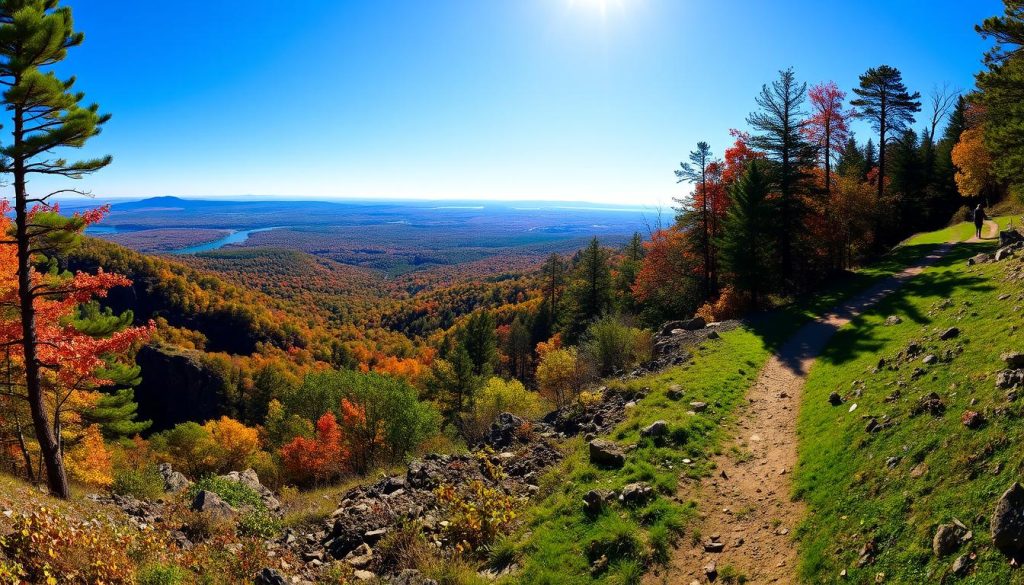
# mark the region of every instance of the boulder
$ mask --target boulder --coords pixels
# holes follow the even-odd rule
[[[343,560],[356,569],[364,569],[369,565],[373,558],[373,551],[370,546],[365,543],[362,543],[355,549],[347,554]]]
[[[653,488],[647,482],[637,482],[628,484],[624,486],[620,494],[619,499],[622,503],[628,506],[634,506],[643,504],[654,495]]]
[[[970,429],[977,429],[984,425],[985,419],[983,415],[977,411],[967,410],[962,414],[961,421],[964,426]]]
[[[666,421],[662,420],[657,420],[641,430],[640,432],[641,436],[648,437],[658,437],[667,434],[668,430],[668,425]]]
[[[280,511],[281,505],[270,489],[262,485],[257,474],[253,469],[249,468],[241,472],[233,471],[220,478],[240,483],[255,491],[260,497],[265,506],[272,512],[276,512]]]
[[[526,425],[527,421],[513,414],[506,412],[502,412],[495,420],[491,426],[485,442],[493,447],[500,448],[509,447],[517,442],[520,429]]]
[[[828,400],[831,405],[835,406],[842,405],[843,401],[842,397],[836,392],[832,391],[829,396]]]
[[[937,558],[942,558],[956,551],[959,547],[961,543],[964,531],[960,526],[951,523],[939,525],[934,535],[932,545],[933,551]]]
[[[702,412],[707,409],[707,403],[699,401],[696,401],[689,404],[691,408],[694,412]]]
[[[948,340],[956,338],[960,335],[960,330],[956,327],[950,327],[943,332],[940,336],[940,340]]]
[[[589,458],[591,463],[599,466],[619,468],[623,466],[625,462],[624,454],[621,448],[613,442],[601,439],[594,439],[589,444]]]
[[[969,571],[973,563],[973,554],[963,554],[955,560],[951,568],[951,572],[958,577],[964,577]]]
[[[600,514],[604,507],[607,500],[610,496],[609,492],[602,490],[590,490],[583,496],[584,510],[588,515],[594,516]]]
[[[1004,247],[998,249],[995,253],[993,259],[998,262],[1001,261],[1013,256],[1014,251],[1014,247]]]
[[[1012,228],[1005,230],[999,232],[999,247],[1002,248],[1014,244],[1024,242],[1024,235]]]
[[[276,570],[271,568],[264,568],[253,578],[253,585],[286,585],[287,582],[283,576]]]
[[[938,357],[934,354],[929,354],[923,358],[922,362],[926,365],[932,365],[938,362]]]
[[[157,466],[158,470],[162,477],[164,482],[164,491],[172,493],[178,493],[186,490],[191,484],[187,477],[178,471],[175,471],[169,463],[162,463]]]
[[[661,327],[660,332],[662,336],[667,336],[672,335],[673,331],[680,329],[683,329],[684,321],[678,320],[672,320],[664,323]]]
[[[1006,363],[1008,368],[1015,369],[1019,369],[1024,368],[1024,353],[1016,351],[1009,351],[1001,354],[1001,359]]]
[[[1004,389],[1012,388],[1018,386],[1024,385],[1024,369],[1009,369],[1001,371],[997,374],[996,382],[998,387]]]
[[[993,544],[1003,553],[1016,559],[1024,550],[1024,489],[1018,482],[1014,482],[1002,495],[997,503],[990,522],[990,531]]]
[[[684,396],[684,392],[681,386],[677,384],[672,384],[668,389],[666,394],[669,399],[675,401],[679,400]]]
[[[889,326],[893,326],[901,324],[903,320],[899,316],[895,315],[889,315],[885,321],[885,325]]]
[[[206,513],[215,518],[226,519],[231,519],[235,516],[236,512],[232,507],[221,499],[216,493],[206,490],[201,490],[194,498],[191,505],[191,509],[198,512]]]
[[[705,328],[707,324],[705,319],[701,317],[693,317],[692,319],[684,320],[682,324],[681,328],[688,331],[694,331],[699,330]]]
[[[973,257],[968,260],[968,265],[971,266],[988,262],[991,258],[990,254],[984,253],[980,253]]]

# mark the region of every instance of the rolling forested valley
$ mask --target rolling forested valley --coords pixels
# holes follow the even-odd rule
[[[421,585],[608,583],[1024,583],[1024,451],[1024,347],[1024,2],[1004,0],[976,22],[960,17],[955,24],[983,44],[965,88],[904,66],[897,46],[884,61],[863,55],[828,64],[835,82],[791,53],[713,119],[718,127],[690,141],[659,174],[671,204],[623,196],[622,203],[550,198],[215,195],[134,196],[87,190],[123,164],[93,150],[115,119],[90,101],[103,85],[79,92],[77,66],[104,80],[104,68],[74,58],[91,50],[80,29],[114,17],[91,3],[53,0],[0,0],[0,176],[0,584],[335,584],[364,582]],[[605,34],[630,1],[579,0],[563,9],[600,11]],[[239,81],[219,69],[198,91],[208,97]],[[383,51],[371,59],[337,61],[346,72],[386,67]],[[183,161],[217,156],[197,140],[181,151]],[[494,99],[510,117],[534,93]],[[265,64],[294,54],[269,41]],[[196,163],[173,177],[197,181],[206,167]],[[340,94],[373,93],[381,88],[351,83]],[[511,183],[532,169],[498,167]],[[258,157],[259,150],[239,138],[230,148]],[[532,171],[549,180],[547,162],[539,154]],[[469,118],[481,104],[458,97]],[[269,136],[281,121],[261,120]],[[632,177],[626,161],[610,170]],[[431,176],[409,162],[411,177]],[[595,160],[586,173],[608,172]]]

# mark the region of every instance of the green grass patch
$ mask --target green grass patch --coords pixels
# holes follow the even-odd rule
[[[680,476],[703,477],[713,470],[712,456],[719,449],[725,428],[770,352],[763,339],[750,329],[741,328],[724,333],[720,340],[709,341],[697,349],[693,363],[629,382],[629,387],[651,387],[650,393],[608,437],[624,446],[635,445],[621,470],[600,469],[590,464],[587,447],[582,438],[569,441],[566,461],[542,480],[542,499],[527,514],[525,531],[519,543],[524,565],[516,577],[521,583],[637,583],[649,562],[665,562],[696,511],[696,503],[678,503],[674,498]],[[640,507],[630,508],[615,502],[594,518],[583,512],[582,497],[589,489],[616,490],[636,481],[645,481],[655,487],[656,497]],[[661,439],[641,438],[639,430],[658,419],[668,421],[669,435]],[[681,401],[672,401],[666,396],[667,389],[677,383],[686,393]],[[688,414],[690,401],[708,402],[709,408],[700,414]],[[591,572],[594,562],[605,568]]]
[[[795,477],[797,495],[807,501],[810,513],[799,528],[801,581],[830,582],[846,569],[850,583],[874,582],[876,574],[885,573],[885,583],[1011,583],[1022,579],[991,546],[987,522],[998,496],[1024,471],[1024,451],[1018,447],[1024,428],[1022,400],[1010,402],[1004,390],[997,389],[994,375],[1003,368],[999,353],[1019,347],[1023,283],[1005,278],[1018,259],[968,268],[966,258],[994,247],[990,242],[959,246],[946,257],[838,332],[809,375],[798,425],[800,458]],[[935,527],[955,518],[967,524],[975,537],[956,554],[938,560],[930,549]],[[972,573],[960,581],[948,574],[955,556],[972,551],[979,555]],[[943,415],[913,414],[920,397],[935,391],[946,406]],[[981,429],[967,429],[960,420],[967,409],[983,413],[988,421]],[[865,566],[858,566],[861,549],[869,542],[877,550]],[[957,339],[942,341],[938,334],[953,325],[963,331]],[[880,422],[893,421],[893,425],[875,433],[867,430],[871,417]],[[924,350],[912,360],[905,357],[910,342],[920,343]],[[826,398],[834,390],[847,400],[842,406],[832,406]],[[926,366],[922,360],[928,354],[939,356],[940,362]],[[888,315],[900,316],[902,324],[886,326]],[[930,234],[928,240],[943,240],[945,236]],[[880,357],[889,363],[877,370]]]

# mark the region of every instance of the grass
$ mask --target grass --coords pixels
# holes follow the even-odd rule
[[[727,332],[696,350],[694,362],[628,383],[632,387],[651,387],[651,392],[608,437],[623,445],[637,445],[627,456],[626,466],[619,470],[600,469],[589,463],[587,447],[581,438],[567,444],[567,460],[542,480],[542,496],[537,506],[529,511],[519,545],[524,565],[516,577],[521,583],[636,583],[644,573],[648,561],[665,561],[696,511],[696,502],[680,502],[673,500],[680,476],[697,477],[708,475],[714,467],[710,456],[718,450],[726,426],[769,353],[766,343],[750,329],[742,328]],[[592,519],[582,509],[582,496],[591,489],[616,490],[636,481],[646,481],[656,489],[657,496],[642,506],[630,509],[615,503]],[[639,430],[656,420],[666,420],[671,436],[657,440],[641,437]],[[670,401],[665,392],[673,383],[682,386],[686,395],[679,401]],[[688,414],[685,405],[692,401],[708,402],[709,408],[700,414]],[[607,559],[607,568],[591,573],[591,565],[603,556]]]
[[[995,373],[1004,367],[999,353],[1019,347],[1018,330],[1024,322],[1019,308],[1022,282],[1005,280],[1008,268],[1021,265],[1019,259],[967,268],[966,258],[995,246],[988,242],[959,246],[944,259],[839,331],[809,375],[798,425],[800,461],[795,474],[796,494],[808,503],[809,513],[797,532],[800,543],[799,577],[806,582],[831,582],[845,569],[851,583],[873,582],[877,574],[884,573],[886,583],[952,582],[955,578],[947,574],[956,555],[937,560],[930,548],[936,525],[958,518],[970,527],[975,537],[957,553],[977,552],[976,567],[963,583],[1010,583],[1021,578],[991,546],[987,523],[998,496],[1024,471],[1024,452],[1015,446],[1024,432],[1022,402],[1009,402],[1004,391],[996,388]],[[911,414],[916,401],[930,392],[937,392],[946,406],[944,415]],[[898,362],[898,369],[874,371],[880,357],[892,362],[914,340],[926,348],[915,360]],[[968,409],[984,413],[989,423],[973,431],[961,424],[961,414]],[[858,568],[859,550],[870,541],[878,549],[871,564]],[[866,432],[867,417],[895,421],[896,425],[877,433]],[[942,356],[953,351],[953,358],[925,367],[920,358],[930,353]],[[940,341],[938,333],[953,325],[963,330],[959,339]],[[920,237],[914,241],[943,241],[954,228]],[[847,405],[831,406],[826,397],[834,391],[846,397]],[[900,315],[902,324],[885,326],[888,315]],[[926,371],[922,376],[912,377],[915,367]],[[887,463],[890,457],[899,458],[892,467]]]

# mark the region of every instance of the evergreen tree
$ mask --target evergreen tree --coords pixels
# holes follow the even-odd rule
[[[587,247],[579,253],[571,284],[567,290],[571,310],[567,313],[568,321],[563,324],[563,328],[569,341],[575,341],[591,321],[611,309],[612,301],[612,280],[607,251],[601,247],[596,236]]]
[[[890,146],[890,190],[896,199],[895,203],[897,211],[896,224],[891,231],[897,239],[904,232],[914,232],[926,225],[930,211],[924,199],[926,180],[926,171],[924,162],[921,157],[920,145],[917,133],[912,129],[908,129]]]
[[[865,146],[863,155],[864,167],[862,171],[862,174],[866,179],[878,165],[878,151],[874,144],[873,140],[869,138]]]
[[[887,65],[882,65],[876,68],[870,68],[860,76],[860,85],[853,90],[859,97],[850,103],[858,109],[858,116],[867,120],[878,133],[879,138],[877,195],[880,202],[883,197],[885,188],[886,168],[886,150],[888,142],[892,136],[900,137],[914,120],[914,113],[921,111],[920,92],[909,93],[902,80],[902,75],[899,70]]]
[[[511,376],[525,382],[529,374],[531,359],[534,345],[532,341],[531,328],[521,316],[516,316],[509,328],[509,332],[505,345],[504,352],[508,359],[508,369]]]
[[[82,414],[84,420],[90,424],[99,424],[104,438],[110,440],[122,440],[142,433],[152,425],[152,421],[136,421],[138,405],[135,401],[134,388],[123,388],[110,393],[105,393],[99,400],[95,406]]]
[[[864,153],[860,148],[854,138],[850,137],[846,142],[843,150],[838,159],[836,166],[836,171],[840,176],[847,177],[856,177],[863,181],[866,177],[864,170],[867,163]]]
[[[620,309],[634,314],[637,310],[636,302],[632,293],[632,289],[641,266],[645,253],[642,235],[636,231],[630,240],[623,249],[621,260],[617,268],[615,283],[615,289],[619,299]]]
[[[558,314],[562,292],[565,282],[567,268],[564,260],[557,253],[552,253],[545,262],[541,270],[542,274],[544,299],[542,312],[546,312],[546,321],[549,327],[553,327],[558,319]]]
[[[751,114],[746,121],[759,133],[750,138],[752,146],[764,152],[773,164],[771,168],[771,180],[780,197],[778,230],[782,277],[788,280],[793,273],[794,235],[800,233],[803,213],[801,197],[809,191],[808,179],[817,159],[816,148],[803,137],[802,130],[805,113],[801,108],[806,98],[806,84],[797,82],[792,68],[779,72],[779,78],[770,85],[765,84],[756,100],[760,110]]]
[[[762,168],[763,162],[755,160],[749,164],[745,173],[731,189],[731,203],[725,219],[723,233],[719,245],[723,270],[729,274],[730,281],[738,291],[748,294],[754,307],[758,306],[763,295],[772,290],[772,264],[775,251],[770,229],[778,217],[778,212],[769,199],[770,184]]]
[[[494,317],[487,311],[477,311],[471,315],[460,332],[457,345],[464,348],[472,364],[473,374],[477,376],[489,377],[493,372],[498,360],[496,325]]]
[[[70,493],[58,437],[46,409],[42,384],[43,373],[39,358],[34,299],[52,294],[48,286],[35,286],[33,260],[61,230],[70,237],[78,220],[66,219],[63,227],[34,225],[29,219],[29,209],[65,189],[47,194],[29,195],[27,185],[32,175],[77,179],[101,169],[111,162],[111,157],[75,161],[53,156],[53,152],[63,147],[80,148],[97,133],[110,116],[100,114],[97,105],[81,107],[84,94],[73,91],[74,77],[62,81],[51,71],[44,70],[64,60],[69,49],[82,43],[85,35],[74,31],[70,7],[60,7],[58,0],[0,0],[0,80],[5,86],[3,101],[10,115],[11,136],[0,150],[0,171],[8,175],[14,192],[15,238],[18,250],[18,292],[22,326],[21,345],[26,366],[25,382],[29,406],[51,494],[68,499]]]
[[[711,212],[708,191],[708,168],[713,162],[711,150],[707,142],[702,141],[697,143],[697,148],[689,154],[690,163],[680,162],[680,168],[675,171],[678,183],[687,182],[695,184],[697,192],[694,197],[699,199],[697,208],[692,211],[698,214],[695,222],[700,232],[700,254],[702,258],[703,286],[705,298],[710,298],[711,292],[712,251],[711,246]],[[677,200],[681,208],[686,208],[685,202]]]
[[[1018,197],[1024,195],[1024,49],[1024,3],[1020,0],[1004,0],[1005,11],[1003,16],[989,18],[975,28],[983,38],[994,38],[995,44],[985,55],[986,70],[977,74],[976,79],[980,92],[979,100],[986,110],[985,143],[993,157],[993,171],[996,177],[1005,182]]]

